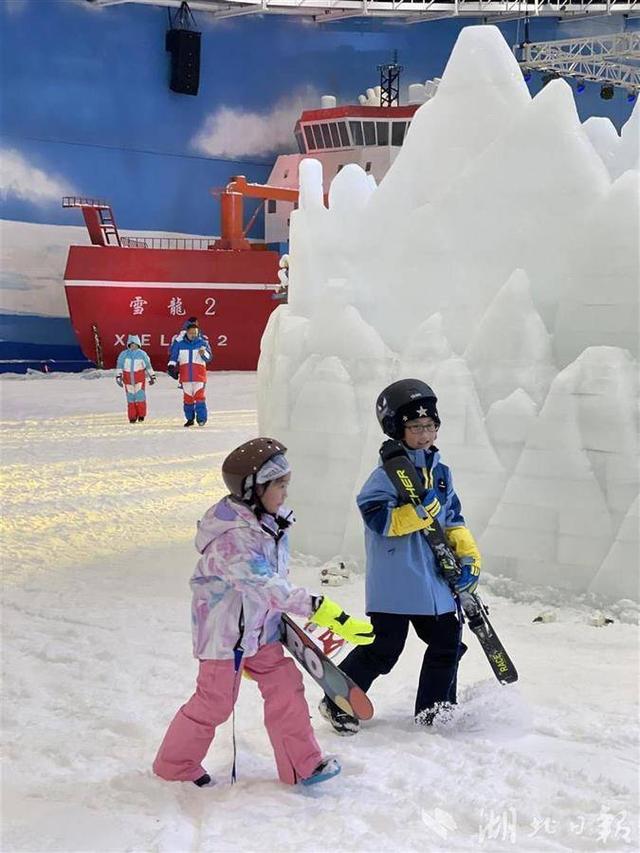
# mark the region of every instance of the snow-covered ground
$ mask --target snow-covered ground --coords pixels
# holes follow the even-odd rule
[[[230,448],[256,434],[255,374],[212,374],[208,394],[213,415],[205,429],[184,430],[176,384],[163,375],[149,393],[149,418],[144,424],[128,425],[122,393],[109,373],[2,378],[4,759],[2,815],[4,851],[305,851],[430,851],[453,850],[515,851],[638,850],[637,627],[617,618],[605,627],[592,626],[593,610],[566,599],[554,609],[555,621],[534,624],[532,620],[550,605],[529,590],[493,580],[484,585],[494,622],[520,671],[519,684],[503,688],[495,682],[473,636],[461,669],[461,699],[457,721],[432,731],[416,730],[410,718],[422,650],[414,636],[395,670],[371,688],[377,716],[355,738],[339,739],[317,715],[318,688],[309,681],[307,692],[320,743],[343,762],[342,776],[312,790],[289,789],[278,783],[255,684],[243,681],[236,718],[240,782],[230,786],[231,722],[220,729],[206,763],[219,784],[207,790],[154,778],[149,768],[168,721],[193,688],[196,663],[191,659],[188,580],[196,556],[191,542],[198,516],[224,492],[218,466]],[[331,592],[348,610],[362,612],[363,582],[357,578]],[[319,561],[295,555],[294,581],[317,589]]]

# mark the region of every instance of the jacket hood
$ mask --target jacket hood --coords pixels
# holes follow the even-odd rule
[[[198,523],[198,528],[195,539],[195,547],[201,555],[211,542],[229,530],[251,526],[259,528],[258,520],[250,508],[239,502],[226,497],[209,509]]]
[[[264,532],[265,527],[269,527],[274,534],[278,533],[279,527],[286,529],[296,522],[292,511],[287,506],[282,506],[277,514],[280,519],[287,521],[285,525],[280,524],[271,516],[265,514],[260,521],[249,507],[231,496],[227,496],[209,509],[198,523],[198,528],[195,539],[195,546],[200,554],[218,537],[230,530],[250,527],[259,532]]]
[[[129,334],[127,340],[127,345],[128,347],[131,343],[136,344],[140,347],[141,347],[141,340],[139,336],[140,335]]]

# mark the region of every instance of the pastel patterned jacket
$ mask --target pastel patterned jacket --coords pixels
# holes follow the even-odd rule
[[[272,516],[265,516],[259,521],[249,507],[228,495],[210,508],[199,523],[195,543],[201,555],[191,579],[193,648],[194,656],[199,659],[228,659],[234,657],[234,649],[242,650],[245,656],[252,656],[262,646],[278,640],[281,615],[284,611],[307,617],[312,611],[311,595],[306,589],[292,586],[288,580],[288,535],[279,528]],[[281,510],[282,517],[286,516],[287,510]]]

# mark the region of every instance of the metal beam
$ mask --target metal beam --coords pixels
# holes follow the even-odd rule
[[[629,64],[640,61],[640,32],[624,32],[610,35],[524,44],[514,49],[522,70],[534,70],[540,72],[554,72],[561,76],[596,82],[611,83],[636,94],[640,91],[640,65]]]
[[[338,20],[348,17],[381,17],[405,19],[413,23],[451,17],[466,17],[509,20],[517,18],[550,16],[562,18],[580,16],[619,15],[623,14],[634,17],[639,14],[640,6],[639,0],[523,0],[263,0],[257,3],[250,0],[190,0],[189,5],[193,11],[207,12],[217,17],[229,17],[238,14],[250,14],[253,10],[263,14],[284,14],[305,16],[319,23]],[[95,6],[113,6],[128,3],[179,8],[181,0],[85,0]]]

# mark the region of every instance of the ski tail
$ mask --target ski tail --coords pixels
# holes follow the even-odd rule
[[[468,626],[478,639],[490,665],[498,681],[503,684],[515,683],[518,679],[518,674],[516,668],[497,635],[488,617],[488,610],[478,595],[474,593],[462,593],[460,596],[461,604]]]

